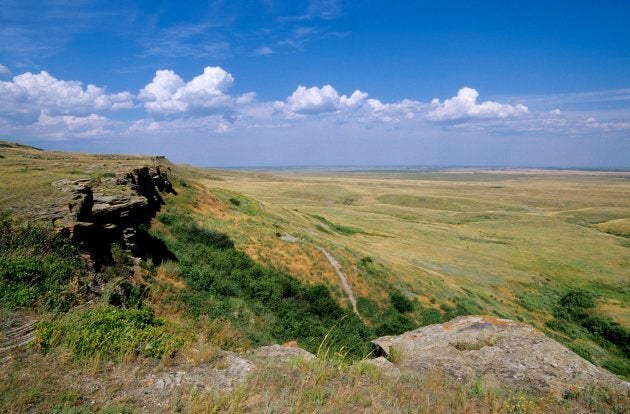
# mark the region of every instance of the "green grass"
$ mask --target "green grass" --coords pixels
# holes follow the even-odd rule
[[[171,332],[160,319],[155,317],[149,308],[135,309],[121,309],[110,306],[102,306],[91,309],[74,311],[57,318],[40,322],[37,327],[37,341],[43,351],[48,352],[57,347],[64,346],[70,349],[77,358],[86,358],[98,356],[102,358],[120,360],[129,354],[158,358],[164,355],[172,355],[186,343],[191,340],[184,335]]]
[[[213,189],[213,193],[217,196],[224,202],[229,205],[234,209],[250,216],[254,216],[259,214],[260,208],[256,202],[241,194],[233,192],[220,189]]]
[[[361,258],[358,263],[357,266],[362,276],[368,277],[383,278],[387,276],[389,272],[387,268],[383,265],[370,256],[366,256]]]
[[[76,301],[77,291],[70,288],[69,284],[72,278],[78,278],[87,270],[75,249],[64,236],[54,232],[52,228],[36,223],[21,223],[6,213],[0,213],[0,306],[7,309],[30,308],[38,307],[46,310],[65,311]]]
[[[255,220],[244,219],[237,213],[222,219],[212,218],[212,227],[223,230],[237,241],[237,248],[255,252],[266,263],[281,265],[287,256],[274,253],[286,248],[282,243],[270,244],[264,234],[277,231],[305,235],[304,239],[331,252],[341,264],[360,303],[359,312],[374,328],[379,324],[378,318],[390,308],[389,293],[398,290],[421,304],[406,316],[420,325],[441,322],[461,314],[482,313],[525,322],[546,330],[568,346],[573,341],[545,324],[552,316],[557,300],[570,286],[594,291],[600,299],[596,313],[630,329],[629,291],[626,287],[630,255],[625,234],[630,214],[630,186],[608,173],[585,174],[578,172],[517,171],[501,172],[460,170],[420,172],[385,171],[331,172],[310,171],[262,173],[211,172],[224,180],[207,183],[260,202],[265,206]],[[580,346],[596,349],[601,357],[591,359],[602,366],[607,359],[619,361],[614,349],[600,345],[592,335],[580,339]],[[298,275],[304,281],[311,280],[312,273],[306,269]],[[386,320],[395,326],[398,316],[390,312]],[[337,300],[342,304],[346,299],[340,288]],[[334,273],[328,282],[336,287]],[[613,238],[608,232],[622,233]]]
[[[370,351],[368,342],[372,333],[356,316],[339,306],[325,286],[304,284],[284,272],[257,264],[245,254],[234,249],[233,244],[224,234],[206,230],[183,218],[163,220],[159,215],[158,220],[168,223],[165,229],[157,234],[163,238],[177,258],[182,278],[186,281],[187,289],[179,293],[179,299],[185,303],[191,315],[197,318],[204,316],[229,320],[233,326],[243,332],[254,345],[296,340],[305,348],[314,352],[328,333],[332,351],[348,353],[357,357],[365,356]]]
[[[85,412],[83,389],[77,386],[89,360],[105,361],[89,375],[101,379],[109,369],[168,364],[196,348],[213,347],[242,351],[253,346],[296,340],[303,347],[330,359],[290,368],[299,372],[277,372],[265,368],[236,391],[220,396],[186,390],[171,408],[202,412],[214,409],[229,410],[283,408],[278,401],[305,411],[326,410],[333,412],[399,407],[401,411],[466,410],[470,412],[565,412],[577,406],[592,411],[623,407],[613,396],[584,390],[557,403],[498,395],[481,383],[459,385],[425,376],[389,381],[368,370],[349,369],[351,362],[365,357],[370,350],[369,340],[379,335],[396,334],[464,314],[485,313],[531,322],[581,355],[623,377],[629,377],[627,314],[627,269],[630,259],[623,237],[613,237],[605,231],[623,232],[630,205],[628,186],[597,173],[593,176],[500,174],[456,172],[410,173],[325,173],[307,181],[299,174],[280,177],[260,173],[220,172],[173,166],[177,196],[170,196],[149,232],[164,241],[176,258],[157,267],[147,261],[131,279],[124,252],[115,255],[117,263],[104,269],[105,294],[88,306],[71,307],[86,300],[85,284],[90,277],[76,250],[48,226],[34,223],[35,214],[60,194],[49,184],[56,179],[87,177],[109,179],[127,169],[152,162],[140,157],[72,155],[1,144],[0,205],[30,219],[23,222],[2,214],[0,238],[0,307],[3,315],[35,314],[44,320],[37,325],[38,347],[23,350],[3,362],[7,368],[0,373],[0,411]],[[326,248],[341,264],[354,290],[361,319],[342,305],[347,299],[334,272],[316,247]],[[105,385],[105,393],[125,394],[123,382]],[[275,235],[288,232],[307,242],[284,242]],[[591,292],[592,297],[568,296],[569,288]],[[281,270],[292,259],[296,272]],[[130,407],[141,407],[143,402],[129,401]]]
[[[588,360],[604,367],[626,379],[630,378],[630,331],[609,318],[600,316],[593,312],[597,299],[592,293],[578,289],[571,289],[562,295],[554,306],[553,312],[554,318],[546,323],[547,327],[565,336],[561,341],[566,343],[572,350]],[[595,346],[589,345],[589,342],[597,345]]]
[[[327,226],[327,228],[339,234],[344,235],[351,236],[357,234],[361,234],[365,232],[361,229],[354,227],[341,225],[333,223],[324,217],[317,215],[311,215],[311,216]],[[321,226],[317,225],[318,226],[321,228]]]

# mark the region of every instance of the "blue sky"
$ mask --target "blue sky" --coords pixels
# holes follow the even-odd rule
[[[161,153],[176,161],[208,166],[321,165],[443,165],[595,167],[630,167],[630,1],[516,2],[494,1],[453,1],[431,2],[311,0],[299,1],[254,0],[246,1],[49,1],[3,0],[0,10],[0,137],[54,149],[108,152]]]

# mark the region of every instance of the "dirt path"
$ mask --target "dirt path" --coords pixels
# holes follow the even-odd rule
[[[342,286],[348,297],[351,303],[353,311],[355,314],[359,315],[357,308],[356,301],[352,290],[345,274],[342,270],[341,266],[337,260],[326,250],[320,247],[318,248],[325,256],[330,263],[341,280]]]
[[[343,271],[339,262],[328,251],[323,248],[299,238],[293,236],[290,234],[286,233],[280,237],[281,240],[292,243],[295,242],[304,242],[310,244],[315,247],[323,253],[337,274],[342,284],[342,287],[351,303],[352,309],[354,313],[360,317],[357,307],[355,298],[353,292],[349,283],[347,277]]]

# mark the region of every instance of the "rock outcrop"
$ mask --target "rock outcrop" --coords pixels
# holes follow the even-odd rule
[[[59,180],[52,184],[65,195],[61,198],[63,205],[55,216],[55,225],[85,252],[89,253],[96,267],[111,260],[111,245],[118,242],[133,255],[141,257],[154,248],[149,249],[141,242],[147,239],[147,235],[142,233],[142,227],[148,225],[151,220],[164,202],[160,193],[165,192],[174,192],[173,188],[163,167],[142,167],[116,177],[97,180],[86,179],[72,180]]]
[[[275,343],[275,345],[259,347],[252,352],[252,355],[256,358],[261,358],[275,363],[276,364],[287,364],[293,360],[303,360],[308,361],[312,360],[316,357],[309,352],[296,346],[279,345]]]
[[[391,362],[384,357],[382,356],[372,359],[368,359],[361,361],[354,366],[356,366],[359,364],[371,367],[382,374],[384,376],[396,379],[400,378],[401,374],[401,370]]]
[[[568,392],[588,386],[596,385],[630,391],[629,384],[587,361],[533,327],[512,321],[485,316],[462,316],[445,323],[428,326],[396,336],[385,336],[372,341],[377,356],[388,356],[401,368],[421,372],[436,370],[444,372],[456,379],[469,380],[480,378],[488,385],[506,386],[536,394],[552,393],[561,396]]]
[[[256,366],[250,361],[230,352],[226,352],[224,356],[215,364],[216,366],[205,364],[190,369],[177,371],[165,370],[158,374],[151,374],[143,381],[157,390],[176,388],[182,386],[192,386],[195,388],[218,392],[223,392],[228,391],[241,384],[246,380],[247,376]]]

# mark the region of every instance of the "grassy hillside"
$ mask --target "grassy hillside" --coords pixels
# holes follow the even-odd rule
[[[426,173],[253,173],[199,169],[171,164],[163,158],[50,152],[0,141],[0,319],[0,343],[13,343],[10,335],[33,329],[34,343],[0,354],[0,412],[134,412],[168,403],[168,411],[286,411],[290,406],[307,413],[319,408],[330,411],[371,409],[466,412],[561,412],[568,407],[589,407],[606,411],[625,406],[622,397],[593,390],[578,391],[563,402],[487,388],[478,383],[454,384],[440,372],[392,380],[359,363],[371,350],[369,339],[447,320],[461,314],[489,313],[538,325],[586,357],[620,375],[628,377],[628,240],[625,233],[630,203],[627,175],[567,173],[436,172]],[[125,250],[113,245],[112,259],[103,269],[92,269],[86,255],[57,230],[54,213],[65,201],[53,181],[85,178],[105,191],[116,191],[115,177],[135,167],[166,164],[176,194],[163,194],[165,203],[145,232],[170,254],[136,262]],[[231,393],[219,395],[184,386],[168,398],[145,401],[148,386],[156,372],[222,369],[226,350],[243,353],[257,346],[292,341],[322,357],[313,363],[295,362],[287,372],[270,365]],[[353,313],[339,277],[346,276],[357,300],[358,314]],[[336,272],[324,251],[341,264],[342,276]]]
[[[572,288],[591,293],[596,301],[588,313],[611,319],[627,330],[630,326],[630,242],[626,234],[630,207],[630,173],[552,171],[461,171],[399,172],[316,172],[308,171],[257,173],[214,171],[197,181],[207,193],[199,199],[198,210],[210,228],[220,228],[236,240],[238,246],[262,262],[285,268],[309,283],[322,282],[330,286],[342,304],[346,301],[338,279],[316,246],[327,248],[342,265],[356,295],[365,320],[376,323],[371,314],[390,305],[390,292],[397,292],[416,303],[413,319],[420,324],[447,319],[456,313],[488,313],[533,324],[549,333],[592,361],[626,377],[630,374],[629,355],[599,335],[572,323],[570,328],[554,321],[561,298]],[[304,242],[287,242],[276,236],[287,232]]]

